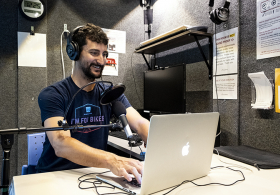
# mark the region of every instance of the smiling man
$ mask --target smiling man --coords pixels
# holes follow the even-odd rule
[[[36,168],[38,172],[45,172],[87,167],[95,167],[108,168],[116,175],[123,176],[130,181],[132,173],[140,184],[143,166],[139,161],[133,159],[121,157],[106,151],[108,136],[108,128],[93,128],[75,132],[69,131],[50,131],[46,132],[46,139],[41,157]],[[41,117],[44,127],[58,127],[58,120],[63,120],[65,111],[74,94],[82,87],[90,82],[94,81],[102,76],[102,72],[108,55],[107,47],[108,43],[108,38],[101,28],[89,23],[87,25],[77,28],[72,34],[72,40],[77,44],[80,49],[74,65],[73,74],[69,77],[50,86],[42,90],[39,96],[38,101],[41,111]],[[109,87],[103,84],[93,84],[86,87],[78,93],[70,107],[66,117],[67,121],[71,126],[80,123],[83,125],[100,125],[109,124],[111,113],[111,105],[100,105],[99,101],[101,93]],[[149,121],[143,118],[130,104],[124,94],[117,100],[122,102],[126,108],[128,121],[131,128],[137,132],[146,144],[149,126]]]

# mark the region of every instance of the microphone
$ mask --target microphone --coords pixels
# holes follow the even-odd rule
[[[121,84],[118,84],[112,87],[110,87],[101,94],[100,100],[100,104],[102,105],[106,105],[110,103],[120,97],[124,92],[126,88],[123,84],[119,83]],[[124,107],[125,113],[126,115],[126,111]]]
[[[128,123],[126,116],[126,109],[124,105],[119,101],[115,101],[112,106],[112,110],[115,116],[119,118],[123,126],[125,132],[128,139],[129,140],[133,138],[133,135]]]

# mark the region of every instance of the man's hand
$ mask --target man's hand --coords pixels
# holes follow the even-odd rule
[[[121,157],[116,155],[115,154],[114,159],[111,160],[110,164],[110,168],[111,172],[118,176],[123,176],[126,180],[130,181],[132,180],[132,176],[129,174],[133,174],[140,185],[141,183],[143,171],[143,164],[139,161],[134,159]]]

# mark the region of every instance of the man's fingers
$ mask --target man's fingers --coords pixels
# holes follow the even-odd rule
[[[132,179],[131,175],[127,173],[127,172],[123,167],[120,172],[121,172],[121,174],[127,181],[131,181]]]
[[[127,181],[131,181],[132,179],[132,175],[131,175],[132,173],[140,185],[141,183],[141,176],[143,173],[143,164],[139,161],[134,159],[130,159],[122,157],[118,157],[117,163],[116,164],[112,164],[114,165],[111,169],[111,171],[115,174],[119,176],[123,176]]]
[[[143,165],[140,161],[136,160],[133,159],[133,160],[129,162],[129,165],[136,168],[137,170],[140,174],[143,174]]]
[[[143,164],[139,161],[132,167],[135,167],[139,174],[143,175]]]
[[[134,176],[136,180],[137,180],[140,185],[142,180],[141,175],[135,167],[132,167],[131,172]]]
[[[132,180],[132,176],[130,174],[134,175],[135,178],[140,185],[142,180],[141,177],[141,175],[135,167],[129,166],[128,167],[127,166],[125,170],[124,168],[122,169],[121,170],[121,174],[127,181],[131,181]]]

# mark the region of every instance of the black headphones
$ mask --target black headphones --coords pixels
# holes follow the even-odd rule
[[[80,50],[79,46],[77,42],[73,41],[72,40],[73,35],[82,27],[84,26],[80,26],[76,27],[72,32],[70,32],[67,38],[67,42],[66,51],[70,59],[76,61],[79,59],[80,54]]]
[[[143,7],[147,7],[151,5],[151,0],[140,0],[140,6]]]
[[[219,25],[220,24],[227,21],[229,17],[229,10],[230,0],[226,0],[224,6],[222,7],[220,7],[211,11],[210,13],[209,11],[209,16],[212,22]],[[209,2],[209,6],[212,8],[214,4],[214,0],[210,0]]]

